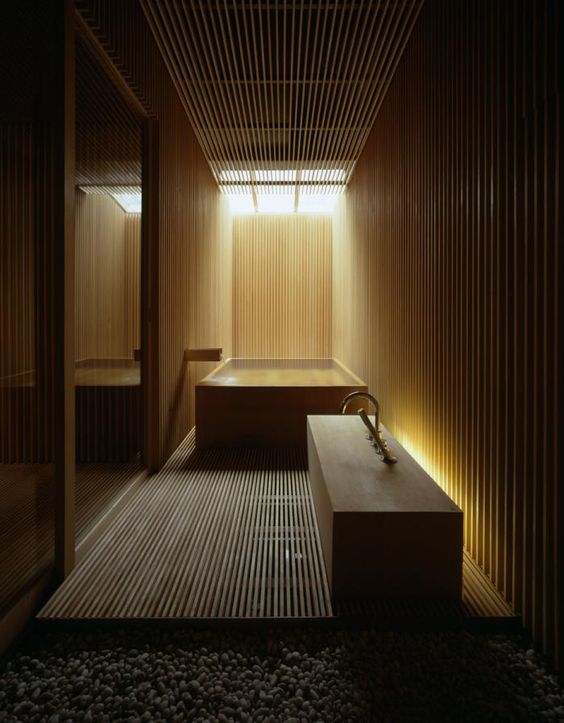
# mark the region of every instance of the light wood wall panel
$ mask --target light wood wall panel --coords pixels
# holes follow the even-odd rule
[[[131,350],[131,357],[135,349],[139,349],[141,345],[141,222],[141,214],[127,213],[125,217],[124,239],[125,249],[125,281],[124,285],[126,317],[125,323],[126,335],[126,348]]]
[[[131,233],[126,239],[127,215],[110,196],[83,193],[79,191],[76,196],[76,271],[75,300],[75,332],[76,360],[103,358],[133,358],[133,330],[130,325],[139,314],[140,297],[138,287],[136,299],[130,292],[128,281],[139,277],[139,270],[130,269],[130,264],[140,264],[139,255],[131,256]]]
[[[134,0],[117,3],[107,0],[77,0],[77,7],[83,19],[95,34],[115,67],[151,118],[157,122],[158,190],[158,269],[156,273],[158,289],[158,309],[151,312],[157,315],[158,355],[158,455],[161,464],[183,438],[193,424],[193,383],[206,369],[184,363],[184,349],[191,345],[222,346],[229,355],[231,351],[231,289],[229,281],[231,252],[230,214],[225,198],[221,196],[176,92],[139,4]]]
[[[326,215],[250,215],[235,217],[233,225],[233,352],[236,357],[267,358],[326,358],[331,356],[331,217]]]
[[[522,617],[536,640],[562,664],[562,534],[563,504],[561,454],[558,445],[561,399],[558,304],[561,291],[559,269],[560,210],[562,204],[561,67],[557,50],[562,38],[562,4],[553,1],[459,2],[427,0],[347,192],[334,217],[333,353],[365,380],[382,404],[383,422],[465,511],[465,546]]]

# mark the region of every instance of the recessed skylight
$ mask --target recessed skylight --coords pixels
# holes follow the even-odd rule
[[[137,186],[93,185],[82,185],[78,188],[86,194],[102,195],[112,197],[126,213],[141,213],[142,209],[142,191],[141,186]]]
[[[338,195],[344,191],[345,186],[341,184],[324,184],[312,182],[298,185],[297,204],[296,208],[296,186],[290,183],[278,183],[274,182],[268,185],[255,184],[253,197],[253,186],[240,184],[222,184],[221,191],[229,197],[232,211],[235,215],[256,213],[269,214],[314,213],[332,213]],[[256,197],[256,208],[254,201]]]
[[[288,170],[282,170],[270,169],[268,170],[259,170],[255,171],[255,180],[258,182],[266,182],[270,183],[275,182],[292,182],[296,180],[296,169]]]
[[[298,211],[302,213],[318,213],[331,214],[337,200],[337,195],[328,196],[317,194],[300,194],[299,205]]]
[[[257,201],[259,213],[281,214],[292,213],[294,210],[295,196],[295,186],[288,187],[282,186],[272,186],[263,188],[257,187]]]
[[[301,172],[301,178],[302,182],[333,183],[344,183],[346,179],[346,170],[337,168],[331,169],[323,168],[325,169],[303,169]]]
[[[233,183],[248,183],[250,180],[250,173],[248,170],[234,169],[225,169],[220,171],[219,176],[220,182]]]
[[[118,193],[112,193],[111,195],[114,199],[126,213],[134,213],[138,214],[141,213],[142,207],[142,193],[136,193],[134,194],[130,193],[126,194]]]

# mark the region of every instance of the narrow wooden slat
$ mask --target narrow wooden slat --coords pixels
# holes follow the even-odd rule
[[[317,5],[299,0],[290,4],[272,0],[231,6],[223,3],[182,3],[142,0],[141,4],[184,107],[217,180],[227,190],[237,188],[253,197],[256,208],[257,198],[266,183],[268,195],[281,192],[280,181],[269,182],[259,175],[266,170],[297,170],[298,178],[289,182],[295,195],[294,208],[298,208],[300,192],[310,193],[314,183],[326,187],[335,182],[337,169],[343,176],[336,181],[342,186],[349,178],[384,97],[422,4],[421,0],[405,0],[399,3],[350,3]],[[310,177],[304,178],[301,170],[307,171]]]
[[[221,617],[326,617],[332,614],[310,495],[304,455],[272,450],[214,450],[200,452],[195,449],[193,431],[162,471],[145,482],[103,539],[81,563],[67,584],[62,586],[40,614],[41,618],[144,618]],[[279,571],[288,555],[292,561],[293,574],[282,576]],[[295,590],[291,595],[282,595],[284,589]]]
[[[241,216],[233,220],[233,356],[255,358],[301,358],[330,356],[331,339],[331,219],[327,215],[300,216]]]
[[[376,104],[379,108],[351,180],[333,216],[332,353],[363,378],[381,402],[383,419],[394,435],[464,510],[466,550],[505,599],[503,604],[473,573],[468,576],[467,596],[473,605],[507,614],[508,603],[540,645],[562,668],[562,548],[559,440],[561,346],[555,319],[558,315],[561,179],[561,65],[558,61],[563,18],[559,2],[543,1],[451,3],[446,0],[427,0],[402,52],[403,41],[381,52],[402,55]]]

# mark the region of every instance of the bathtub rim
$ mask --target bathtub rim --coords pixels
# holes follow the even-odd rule
[[[337,388],[344,387],[357,386],[368,387],[367,383],[343,364],[340,360],[335,357],[316,357],[310,358],[302,357],[300,358],[296,357],[288,358],[230,357],[225,359],[214,369],[203,378],[196,383],[196,386],[209,387],[225,387],[244,388],[248,387],[269,389],[278,388],[306,388],[333,387]],[[299,385],[287,383],[277,384],[255,384],[247,382],[241,383],[224,384],[213,381],[213,377],[219,373],[229,362],[234,361],[280,361],[289,362],[293,361],[324,362],[331,361],[337,364],[343,372],[349,375],[350,381],[339,384],[329,384],[325,383],[317,384],[307,384]]]

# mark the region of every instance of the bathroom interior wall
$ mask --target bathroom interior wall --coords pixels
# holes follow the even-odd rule
[[[365,380],[382,405],[383,422],[465,511],[465,546],[523,618],[525,625],[544,649],[562,663],[562,540],[563,498],[557,436],[560,422],[558,301],[560,293],[558,268],[559,210],[562,206],[561,88],[556,41],[563,14],[559,3],[530,1],[453,3],[449,0],[429,0],[425,5],[345,195],[335,215],[333,273],[333,352]]]
[[[55,322],[59,302],[56,261],[61,245],[58,229],[61,177],[58,162],[62,155],[59,131],[62,115],[60,106],[50,101],[61,97],[62,55],[59,51],[63,21],[61,4],[38,4],[23,0],[3,8],[1,28],[0,76],[2,80],[0,105],[0,653],[11,642],[51,581],[54,568],[54,512],[55,408],[60,396],[55,388],[57,339]]]
[[[133,0],[116,3],[109,0],[77,0],[76,5],[81,16],[103,47],[112,63],[143,106],[149,119],[155,122],[156,155],[158,159],[158,226],[156,243],[157,255],[153,278],[158,288],[158,307],[150,312],[157,315],[158,379],[156,402],[158,409],[158,460],[161,464],[185,436],[194,423],[193,388],[195,381],[213,368],[213,364],[189,364],[184,361],[184,349],[196,346],[221,346],[227,356],[231,355],[231,217],[226,199],[219,192],[146,21],[139,3]]]
[[[233,355],[238,357],[265,358],[326,358],[331,356],[331,242],[332,228],[330,215],[299,215],[260,215],[235,217],[233,227]]]
[[[76,197],[76,250],[75,327],[76,360],[95,359],[134,359],[134,349],[139,347],[140,277],[140,214],[126,214],[110,195],[88,194],[78,191]]]
[[[34,13],[23,3],[5,14],[2,21],[3,41],[0,70],[3,81],[3,91],[0,97],[0,339],[0,464],[53,462],[54,368],[54,320],[55,190],[53,186],[57,156],[55,127],[57,110],[44,100],[55,95],[58,66],[53,51],[57,41],[57,19],[49,7],[34,8]]]

